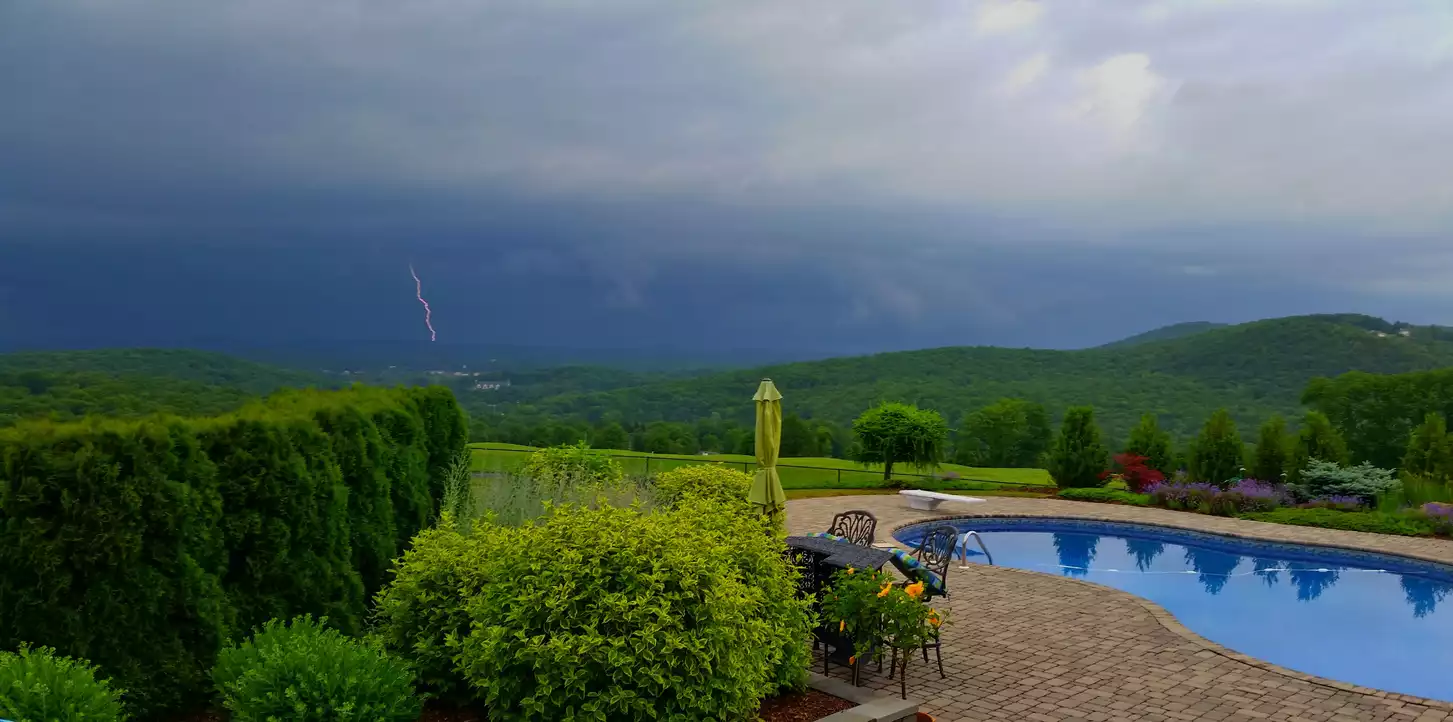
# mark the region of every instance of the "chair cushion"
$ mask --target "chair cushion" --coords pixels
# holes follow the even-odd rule
[[[945,580],[938,574],[924,567],[919,560],[901,549],[893,549],[892,552],[894,565],[907,576],[914,580],[923,582],[932,594],[946,594],[946,587]]]
[[[848,542],[846,538],[826,532],[814,532],[807,535],[809,537],[824,538],[837,541],[841,541]]]

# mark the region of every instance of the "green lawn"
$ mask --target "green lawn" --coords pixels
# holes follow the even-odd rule
[[[831,458],[807,457],[803,458],[783,458],[779,463],[779,472],[784,489],[869,489],[886,487],[880,466],[864,466],[851,461]],[[1004,469],[967,467],[953,464],[943,464],[937,473],[952,472],[959,474],[960,479],[941,481],[913,476],[913,470],[904,470],[903,474],[895,473],[895,479],[918,487],[951,490],[986,490],[1017,486],[1053,486],[1046,471],[1038,469]],[[749,472],[755,468],[755,460],[752,456],[726,454],[705,456],[667,455],[605,449],[622,464],[627,474],[641,476],[651,474],[688,464],[720,463]],[[495,443],[471,443],[474,471],[507,472],[517,470],[523,463],[532,447]]]

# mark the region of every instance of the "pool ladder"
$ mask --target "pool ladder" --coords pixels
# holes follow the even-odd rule
[[[970,530],[961,535],[956,546],[959,550],[961,563],[968,565],[967,555],[969,538],[971,537],[976,541],[986,557],[990,565],[993,565],[993,561],[992,556],[985,545],[980,535],[975,531]]]

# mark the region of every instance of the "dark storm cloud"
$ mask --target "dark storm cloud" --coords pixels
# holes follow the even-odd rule
[[[794,344],[851,349],[980,342],[1066,345],[1101,341],[1151,325],[1193,319],[1231,320],[1313,310],[1358,310],[1448,321],[1453,200],[1453,15],[1437,3],[1282,0],[1108,0],[1076,4],[1014,0],[912,3],[812,0],[799,3],[536,0],[373,2],[23,0],[0,5],[0,313],[11,342],[177,341],[217,334],[409,338],[415,308],[397,302],[399,272],[412,257],[437,301],[442,339],[546,343],[675,337],[684,344],[729,344],[773,316]]]

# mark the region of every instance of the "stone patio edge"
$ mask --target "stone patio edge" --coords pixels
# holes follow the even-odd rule
[[[853,708],[835,713],[818,721],[821,722],[897,722],[914,720],[919,709],[919,703],[911,699],[905,700],[898,697],[884,695],[870,689],[860,687],[810,671],[808,684],[809,688],[858,704]]]

